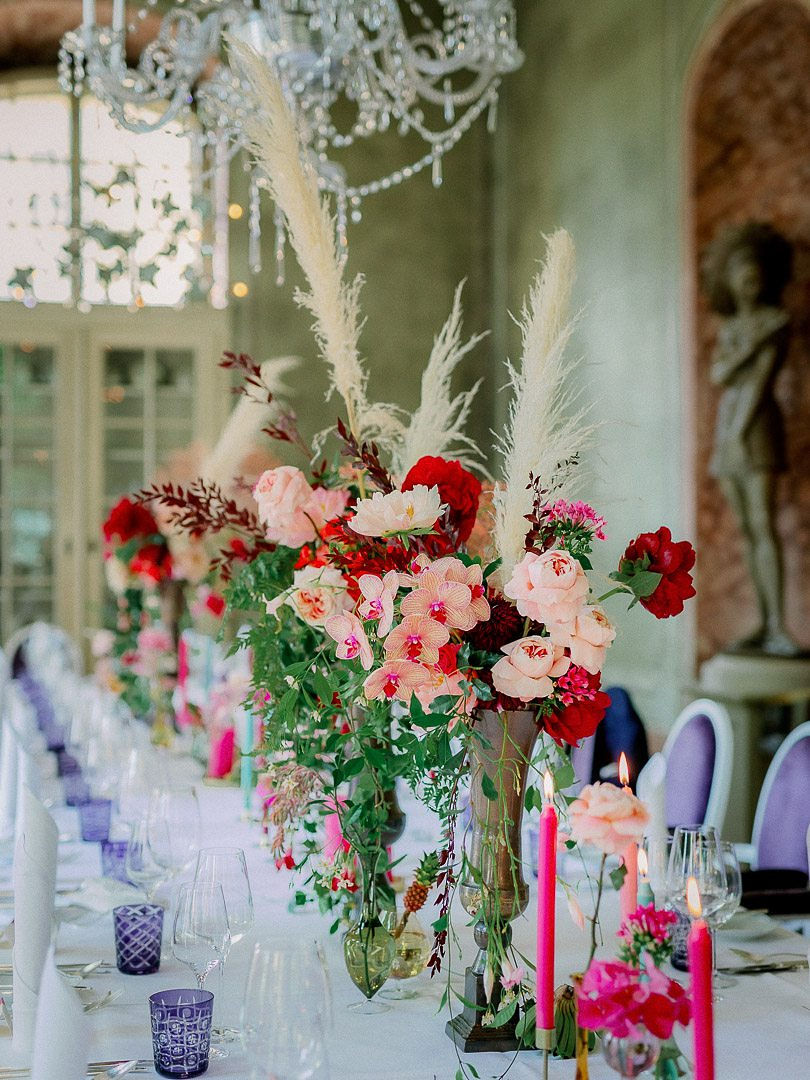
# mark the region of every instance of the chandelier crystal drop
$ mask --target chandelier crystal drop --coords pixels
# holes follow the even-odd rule
[[[272,66],[300,122],[321,187],[335,198],[338,231],[344,244],[347,219],[360,220],[362,199],[397,185],[429,167],[435,186],[442,182],[442,159],[484,111],[489,110],[489,129],[494,128],[500,80],[523,62],[516,42],[514,0],[172,0],[113,0],[110,26],[97,21],[95,0],[83,0],[83,25],[65,35],[60,48],[60,79],[64,89],[79,96],[86,89],[100,99],[123,127],[136,132],[152,131],[178,118],[187,117],[190,136],[197,141],[201,175],[208,178],[245,147],[243,120],[251,105],[248,88],[229,62],[228,38],[249,44]],[[393,128],[402,136],[403,164],[384,175],[350,181],[339,155],[356,144]],[[254,205],[262,177],[252,176],[249,222],[255,250],[259,216]],[[142,48],[135,67],[130,65],[133,47]]]

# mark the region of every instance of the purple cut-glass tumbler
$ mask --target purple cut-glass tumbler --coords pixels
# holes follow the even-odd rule
[[[151,974],[159,970],[160,962],[164,909],[157,905],[144,903],[119,906],[113,909],[114,932],[117,968],[121,973],[132,975]]]
[[[126,857],[129,844],[127,840],[102,840],[100,844],[101,868],[103,877],[115,879],[127,883],[131,883],[126,871]]]
[[[163,990],[150,996],[150,1007],[154,1062],[157,1073],[163,1077],[186,1078],[198,1077],[207,1071],[209,1063],[210,1040],[214,995],[208,991],[192,989]]]
[[[92,842],[97,842],[108,839],[111,819],[111,799],[90,799],[79,805],[79,810],[81,837],[83,841]]]
[[[88,785],[83,779],[80,773],[65,775],[62,779],[63,792],[66,805],[73,807],[78,807],[90,799],[90,791]]]

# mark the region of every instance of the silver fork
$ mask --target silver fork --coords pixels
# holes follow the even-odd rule
[[[123,994],[122,990],[110,991],[101,998],[93,1002],[83,1005],[84,1011],[87,1014],[97,1011],[117,1000]]]

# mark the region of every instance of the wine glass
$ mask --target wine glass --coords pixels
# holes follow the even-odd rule
[[[331,1021],[331,1006],[328,991],[328,980],[316,949],[294,942],[286,942],[278,946],[256,945],[246,986],[241,1018],[242,1042],[251,1071],[251,1080],[262,1080],[269,1076],[276,1080],[329,1080],[329,1068],[325,1032]]]
[[[694,878],[698,888],[702,909],[702,917],[708,922],[726,901],[727,893],[727,877],[720,851],[720,843],[714,826],[677,826],[673,837],[667,872],[667,897],[673,908],[682,915],[691,916],[687,898],[687,889],[690,878]]]
[[[218,884],[222,887],[228,918],[232,946],[242,940],[252,929],[254,922],[254,906],[244,850],[239,848],[203,848],[198,852],[195,873],[195,883]],[[224,1023],[222,1007],[227,997],[222,993],[225,968],[226,954],[218,970],[218,986],[215,995],[215,1010],[218,1014],[216,1032],[220,1038],[231,1038],[238,1034],[237,1027]]]
[[[125,861],[126,876],[132,882],[143,889],[146,895],[147,902],[151,903],[157,888],[166,879],[166,868],[156,857],[150,842],[149,819],[145,816],[132,824],[129,837]]]
[[[201,817],[196,788],[192,785],[167,788],[152,788],[147,814],[150,822],[150,833],[154,831],[154,841],[158,857],[171,872],[179,873],[193,865],[200,847],[201,829]]]
[[[726,874],[726,889],[724,902],[711,918],[710,925],[715,931],[731,919],[739,908],[742,897],[742,873],[735,845],[730,842],[721,840],[719,844],[721,857]],[[715,986],[724,989],[735,985],[737,980],[729,977],[718,974],[716,962],[715,933],[713,935],[713,961]]]
[[[173,926],[172,945],[175,958],[190,967],[196,978],[199,990],[204,989],[207,976],[226,957],[231,941],[225,899],[221,885],[206,883],[187,883],[180,886],[177,899],[177,907]]]

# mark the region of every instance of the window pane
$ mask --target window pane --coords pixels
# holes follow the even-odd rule
[[[30,509],[17,507],[12,511],[11,520],[12,525],[11,540],[11,573],[16,578],[32,575],[50,577],[52,570],[52,532],[53,524],[51,512],[44,509]]]
[[[15,347],[12,353],[13,372],[11,407],[12,419],[39,417],[49,421],[52,413],[53,405],[54,357],[53,349],[46,347],[38,347],[28,341]]]
[[[12,589],[12,611],[7,631],[9,633],[36,620],[53,621],[53,610],[52,593],[50,587],[32,587],[27,585]]]

